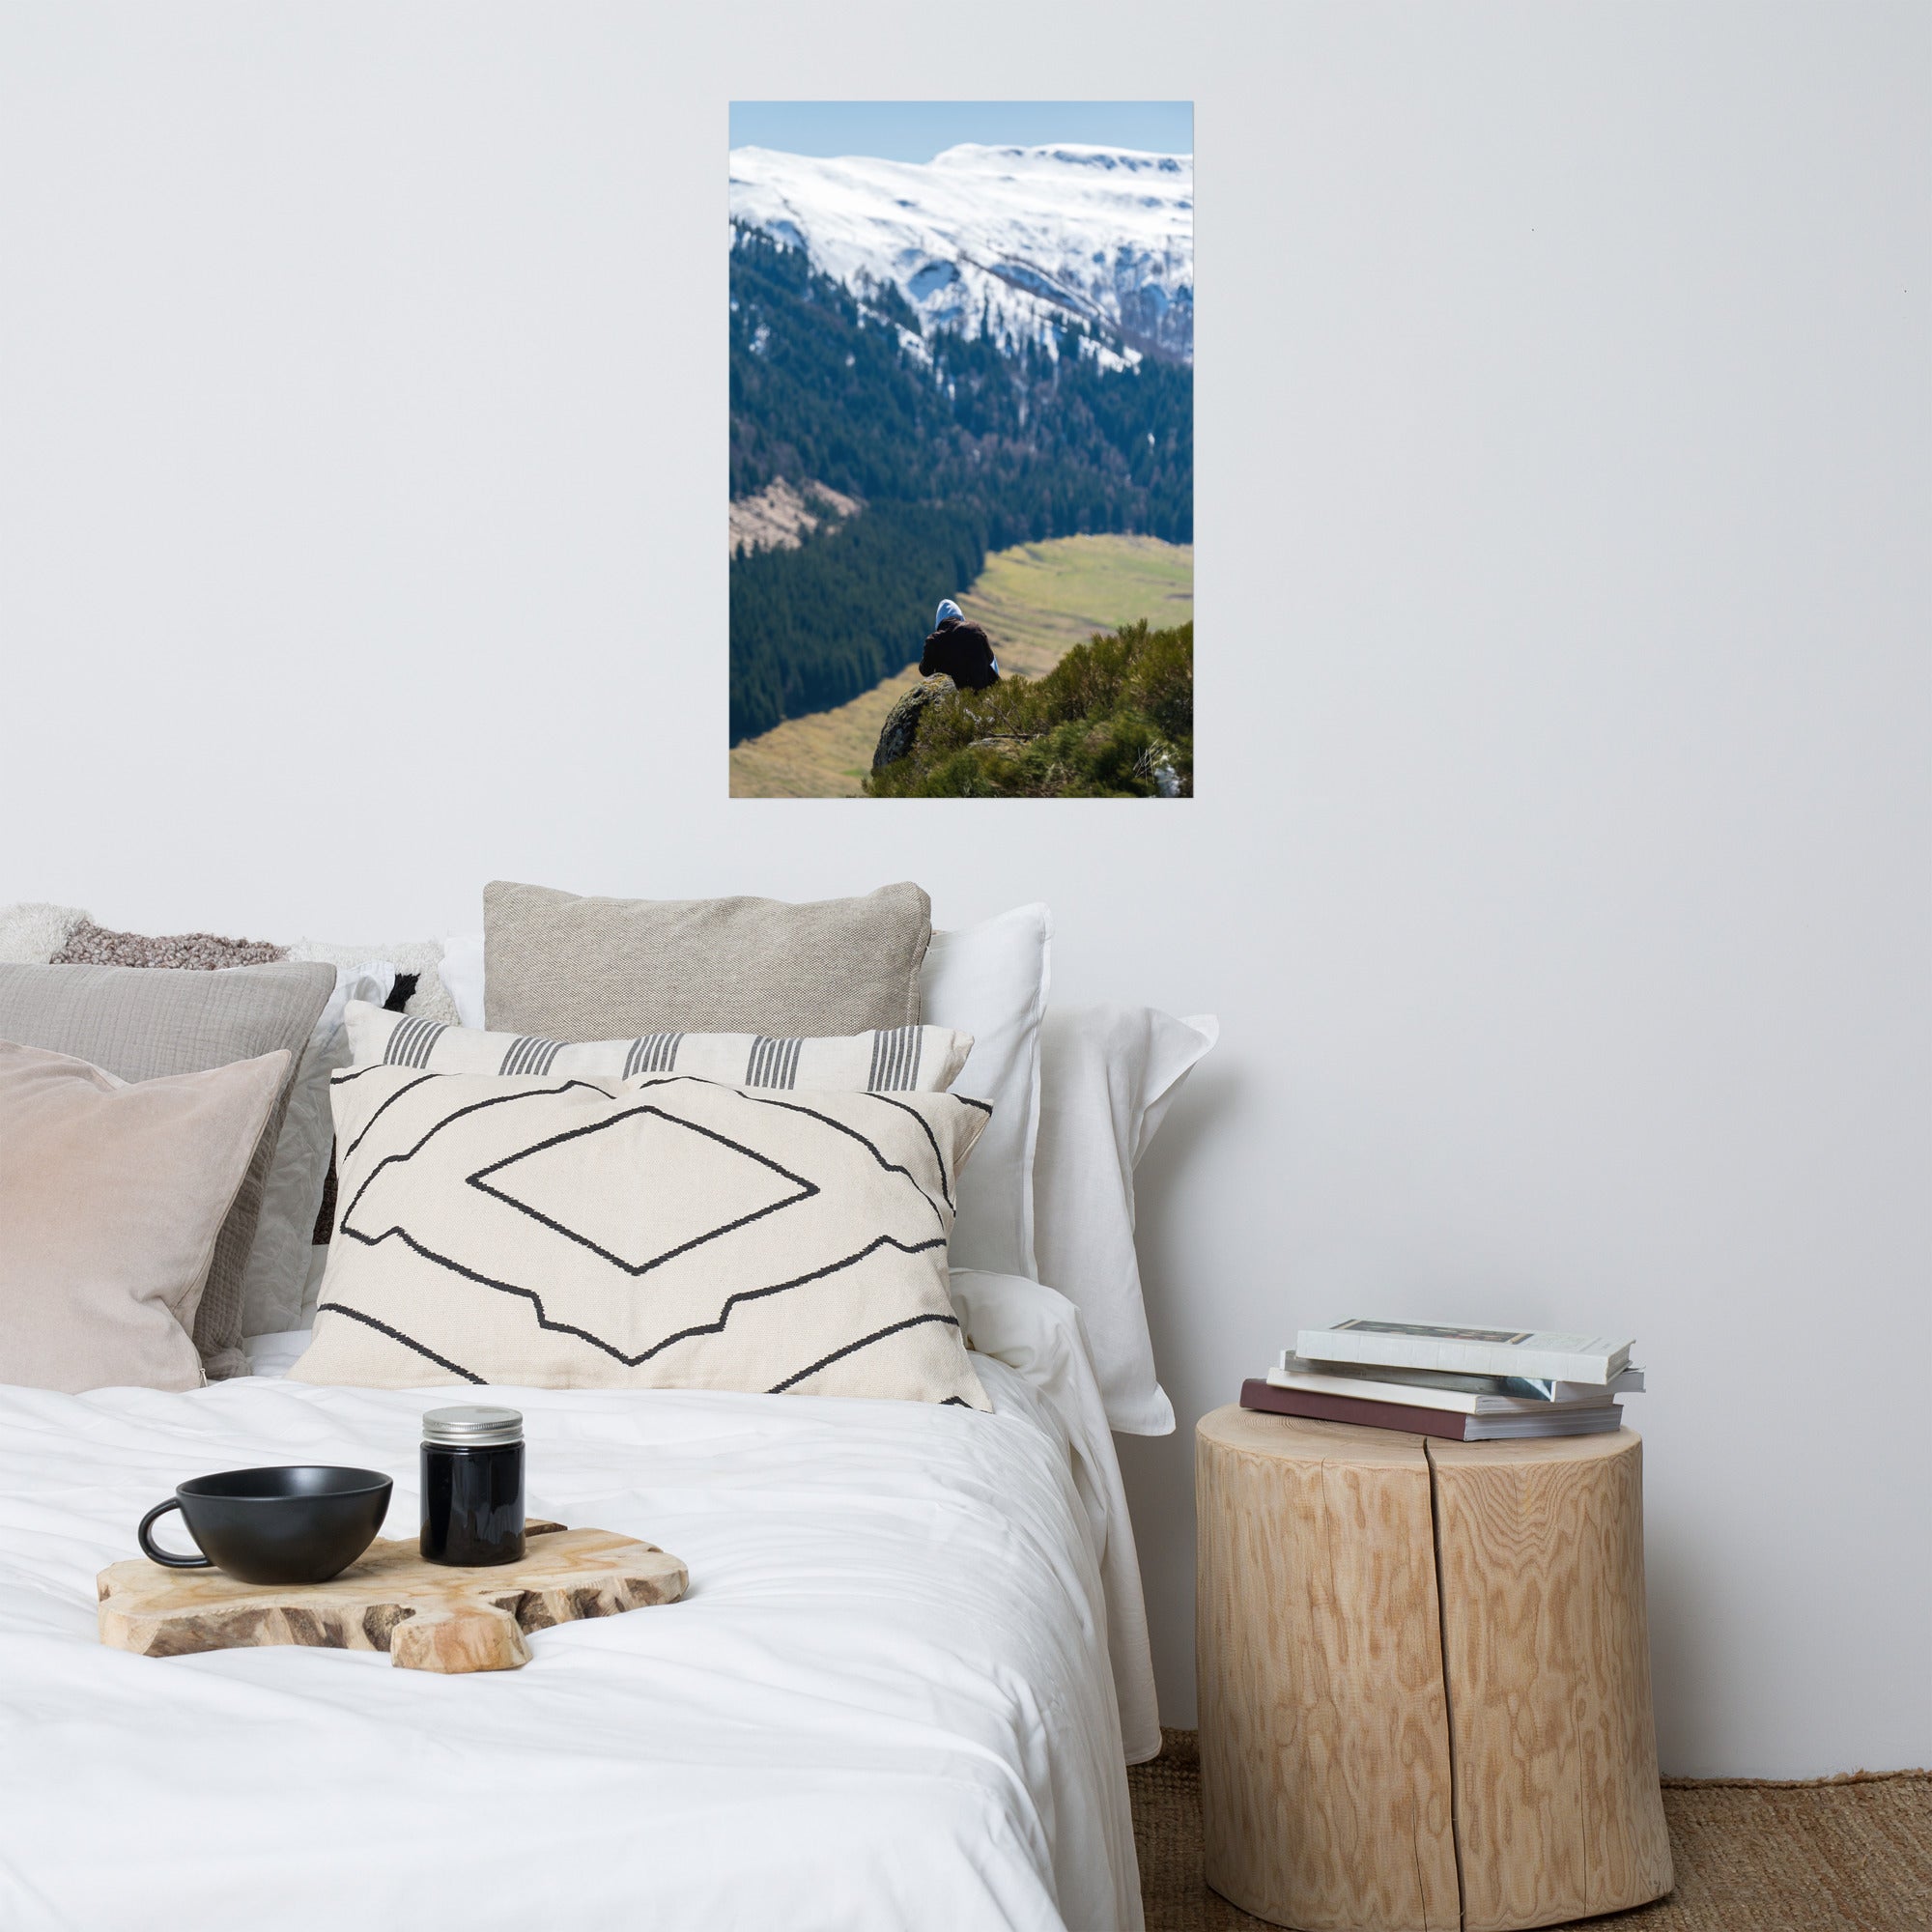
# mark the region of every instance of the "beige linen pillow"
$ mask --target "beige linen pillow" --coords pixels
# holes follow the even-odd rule
[[[297,1381],[408,1388],[455,1381],[593,1388],[682,1387],[879,1397],[988,1407],[948,1294],[947,1258],[959,1167],[984,1124],[984,1108],[944,1093],[773,1093],[672,1075],[619,1081],[427,1073],[380,1064],[333,1077],[341,1207],[310,1347],[289,1373]]]
[[[191,1331],[220,1230],[283,1090],[291,1055],[282,1050],[206,1071],[130,1083],[70,1056],[0,1041],[0,1381],[70,1392],[121,1384],[185,1391],[205,1379]]]
[[[760,1034],[778,1037],[836,1037],[920,1024],[920,971],[930,937],[930,905],[924,891],[910,883],[888,886],[863,897],[799,904],[747,897],[670,902],[579,896],[539,887],[496,881],[485,891],[485,1018],[490,1029],[564,1040],[596,1040],[667,1032]]]

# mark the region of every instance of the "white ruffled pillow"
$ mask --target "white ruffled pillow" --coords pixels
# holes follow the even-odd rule
[[[1164,1435],[1176,1426],[1172,1406],[1157,1378],[1135,1249],[1134,1170],[1186,1077],[1218,1039],[1218,1021],[1209,1015],[1179,1020],[1151,1009],[1097,1006],[1051,1010],[1042,1029],[1041,1104],[1034,1183],[1038,1277],[1080,1307],[1110,1426],[1122,1434]]]

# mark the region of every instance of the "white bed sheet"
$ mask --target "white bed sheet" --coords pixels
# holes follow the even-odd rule
[[[138,1515],[186,1475],[268,1461],[325,1460],[385,1468],[397,1481],[387,1530],[407,1535],[416,1520],[416,1418],[451,1391],[368,1392],[245,1378],[185,1395],[117,1389],[79,1397],[0,1388],[0,1926],[175,1928],[537,1927],[568,1920],[697,1928],[1128,1928],[1142,1925],[1102,1572],[1133,1559],[1108,1526],[1119,1496],[1110,1442],[1080,1444],[1079,1374],[1034,1287],[983,1276],[959,1291],[977,1340],[1023,1360],[981,1363],[994,1414],[898,1403],[673,1392],[500,1391],[526,1414],[531,1512],[648,1538],[686,1559],[694,1581],[685,1602],[542,1633],[523,1671],[454,1679],[396,1670],[384,1656],[284,1648],[154,1661],[107,1651],[96,1641],[93,1577],[130,1552]],[[1136,1577],[1130,1605],[1114,1605],[1131,1704],[1146,1662]],[[1152,1724],[1151,1690],[1132,1726]]]

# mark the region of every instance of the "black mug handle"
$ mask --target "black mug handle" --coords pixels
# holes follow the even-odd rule
[[[186,1556],[174,1554],[159,1547],[151,1536],[152,1525],[167,1511],[181,1509],[179,1496],[171,1497],[150,1510],[140,1523],[137,1534],[140,1548],[150,1560],[166,1567],[184,1569],[214,1566],[205,1554]]]

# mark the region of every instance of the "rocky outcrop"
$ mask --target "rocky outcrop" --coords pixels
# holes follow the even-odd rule
[[[880,732],[872,762],[872,770],[876,772],[909,754],[914,748],[925,711],[935,700],[954,694],[956,687],[949,676],[935,675],[921,680],[902,696],[889,715]]]
[[[733,554],[765,549],[797,547],[826,522],[837,524],[856,515],[864,506],[859,500],[809,480],[800,491],[781,476],[753,495],[732,499],[729,506],[730,548]]]

